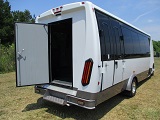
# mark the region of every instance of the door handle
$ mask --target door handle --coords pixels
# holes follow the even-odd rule
[[[24,52],[24,50],[23,48],[21,52],[17,52],[18,56],[17,59],[19,60],[23,58],[23,60],[27,60],[25,59],[27,58],[22,56],[22,52]]]
[[[118,61],[115,61],[116,70],[118,67]]]
[[[23,48],[21,52],[17,52],[19,56],[22,56],[22,52],[25,50]]]

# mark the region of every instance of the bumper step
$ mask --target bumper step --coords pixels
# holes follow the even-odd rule
[[[49,91],[46,91],[45,95],[44,93],[43,99],[48,101],[62,105],[65,105],[65,100],[57,97],[51,96],[49,93]]]
[[[48,101],[56,103],[61,105],[65,105],[64,102],[64,100],[56,97],[50,96],[45,96],[47,97],[43,97],[43,99]]]

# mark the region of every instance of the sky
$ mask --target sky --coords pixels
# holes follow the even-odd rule
[[[160,0],[90,0],[90,2],[91,2],[98,6],[115,15],[131,24],[140,29],[150,34],[153,40],[159,40],[160,42]],[[66,4],[75,2],[79,2],[81,0],[8,0],[11,6],[11,10],[13,11],[18,10],[23,11],[26,9],[30,11],[32,15],[34,14],[37,16],[46,11],[53,8]]]

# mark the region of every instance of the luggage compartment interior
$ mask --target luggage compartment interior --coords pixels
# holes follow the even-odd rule
[[[50,45],[50,74],[51,82],[57,84],[67,86],[72,86],[73,80],[72,63],[72,18],[70,18],[68,19],[63,20],[56,22],[50,23],[48,24],[49,34],[49,39],[51,44]]]

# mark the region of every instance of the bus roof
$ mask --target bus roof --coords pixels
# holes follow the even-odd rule
[[[120,18],[114,15],[103,9],[88,1],[83,2],[85,1],[81,2],[79,2],[67,4],[57,7],[51,9],[45,12],[38,16],[37,16],[36,20],[39,19],[43,18],[52,14],[54,14],[53,11],[53,9],[59,8],[63,8],[62,11],[63,11],[76,8],[77,6],[77,8],[83,6],[87,6],[88,5],[93,8],[98,10],[105,14],[110,16],[123,23],[130,26],[131,27],[149,36],[151,36],[149,34],[143,31],[129,23],[124,20],[123,20]]]
[[[128,25],[133,28],[149,36],[151,35],[147,33],[142,30],[141,30],[138,28],[129,23],[122,19],[118,17],[103,9],[97,6],[92,3],[93,7],[98,10],[112,17],[125,24]]]

